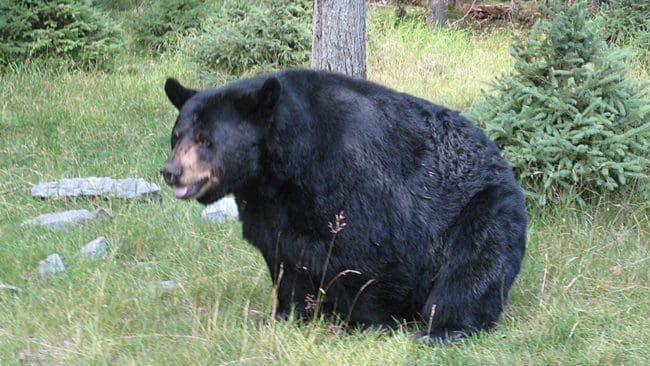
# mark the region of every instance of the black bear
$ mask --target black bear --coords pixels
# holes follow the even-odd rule
[[[522,191],[495,144],[478,128],[456,112],[367,81],[336,74],[302,69],[292,69],[237,81],[220,88],[201,91],[186,88],[173,78],[167,80],[164,91],[179,113],[171,134],[172,153],[160,171],[179,199],[195,199],[206,205],[232,192],[240,212],[244,238],[262,252],[278,294],[277,314],[284,316],[295,310],[296,317],[312,316],[317,298],[320,312],[337,316],[350,324],[384,327],[407,321],[420,321],[425,330],[415,334],[417,339],[438,343],[455,342],[463,336],[495,325],[524,256],[527,219]]]

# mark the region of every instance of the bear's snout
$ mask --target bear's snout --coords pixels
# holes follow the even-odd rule
[[[166,161],[161,167],[160,171],[166,183],[170,186],[177,185],[182,174],[182,168],[181,166],[170,161]]]

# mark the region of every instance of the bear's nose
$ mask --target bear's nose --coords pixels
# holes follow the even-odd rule
[[[168,185],[172,186],[178,183],[179,179],[182,174],[182,169],[180,166],[168,161],[168,162],[164,163],[160,171],[165,181]]]

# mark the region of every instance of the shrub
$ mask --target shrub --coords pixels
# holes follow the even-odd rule
[[[311,22],[312,0],[302,0],[290,2],[278,0],[267,0],[258,5],[250,2],[240,2],[234,1],[225,3],[216,17],[210,21],[202,36],[195,41],[193,58],[200,67],[203,74],[208,79],[216,77],[218,79],[237,78],[245,74],[258,73],[284,67],[304,65],[309,60],[311,41]]]
[[[650,32],[650,2],[646,1],[630,0],[606,0],[595,19],[598,29],[605,40],[609,43],[619,45],[625,45],[632,41],[640,34]]]
[[[96,66],[110,59],[120,49],[121,41],[119,28],[110,19],[79,0],[60,0],[55,2],[43,0],[0,1],[0,65],[4,66],[14,63],[18,63],[35,59],[62,60],[81,67]]]
[[[145,3],[153,0],[93,0],[92,3],[94,5],[107,10],[118,11],[125,11],[130,10],[141,7]]]
[[[631,46],[635,51],[637,55],[637,59],[645,66],[650,66],[650,1],[626,0],[608,0],[603,5],[601,9],[595,17],[594,22],[599,33],[610,45],[621,46]]]
[[[515,37],[511,52],[515,60],[513,75],[499,76],[492,86],[492,93],[484,93],[485,101],[472,107],[468,114],[482,125],[510,162],[524,185],[536,191],[540,203],[561,196],[551,194],[575,189],[581,201],[591,191],[614,190],[628,183],[631,178],[647,179],[648,155],[650,148],[650,100],[644,98],[648,94],[640,86],[626,79],[627,67],[624,62],[624,53],[608,49],[602,40],[598,39],[587,25],[585,12],[579,4],[565,9],[546,9],[553,18],[548,21],[540,21],[535,24],[527,42]]]
[[[140,44],[157,51],[163,50],[177,45],[180,38],[200,28],[202,22],[212,11],[215,8],[214,1],[192,0],[161,0],[150,3],[139,16],[134,19],[133,25],[136,41]]]

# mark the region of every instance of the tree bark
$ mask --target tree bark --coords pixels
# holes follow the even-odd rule
[[[364,0],[315,0],[314,4],[311,67],[315,69],[319,69],[342,73],[355,77],[366,78],[365,4]]]
[[[429,27],[444,27],[446,22],[445,9],[445,0],[426,0],[426,10],[427,8],[426,17],[426,22]]]

